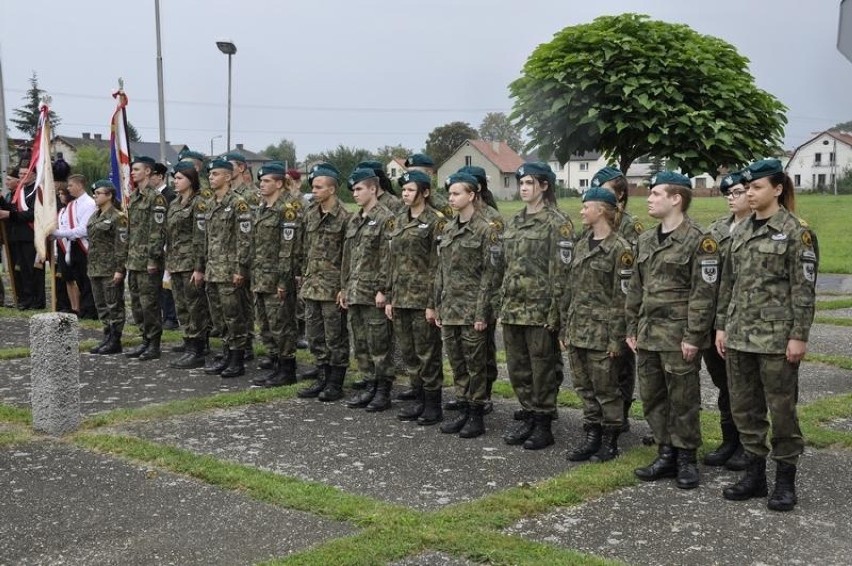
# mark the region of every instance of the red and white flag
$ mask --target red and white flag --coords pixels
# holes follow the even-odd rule
[[[36,195],[34,209],[34,233],[37,261],[42,262],[46,261],[47,255],[46,241],[51,232],[56,228],[58,216],[56,202],[56,194],[53,176],[50,149],[51,133],[49,119],[49,107],[43,103],[40,110],[39,129],[33,145],[33,159],[36,171]]]
[[[130,175],[130,152],[126,110],[128,99],[123,90],[120,89],[112,94],[117,100],[117,106],[110,123],[111,136],[110,141],[110,178],[117,190],[117,196],[126,211],[132,188],[132,181]]]

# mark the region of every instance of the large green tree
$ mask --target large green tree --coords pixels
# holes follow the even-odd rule
[[[434,161],[437,167],[445,161],[468,139],[478,139],[478,132],[467,123],[459,121],[455,121],[435,128],[429,135],[426,142],[425,151]]]
[[[38,129],[38,124],[42,97],[45,91],[39,88],[37,75],[34,71],[30,79],[30,86],[23,98],[26,102],[21,108],[17,108],[13,110],[14,117],[10,118],[16,129],[30,137],[34,138]],[[53,110],[50,110],[48,115],[51,129],[55,135],[57,126],[60,124],[60,119]]]
[[[383,164],[387,164],[392,158],[399,158],[405,160],[410,155],[414,153],[411,149],[401,145],[389,146],[391,145],[385,145],[385,146],[378,148],[374,154],[375,160],[379,161]]]
[[[109,150],[102,148],[98,148],[88,145],[82,145],[77,152],[75,163],[72,169],[73,172],[84,175],[90,184],[96,180],[108,177],[110,168]]]
[[[523,143],[520,129],[512,123],[507,115],[501,112],[491,112],[486,114],[479,128],[479,138],[484,140],[493,141],[505,141],[515,152],[520,152],[523,148]]]
[[[283,137],[278,144],[270,144],[262,153],[271,159],[285,162],[290,167],[296,167],[297,162],[296,147],[294,142]]]
[[[666,158],[668,165],[692,174],[716,171],[719,165],[738,166],[771,153],[782,142],[786,108],[772,95],[756,87],[748,68],[748,61],[731,45],[718,38],[701,35],[685,25],[653,21],[641,14],[597,17],[592,23],[564,28],[550,42],[540,45],[527,60],[520,77],[509,86],[515,102],[512,118],[527,131],[543,155],[553,152],[562,163],[578,152],[598,150],[617,160],[623,172],[640,155],[650,154]]]

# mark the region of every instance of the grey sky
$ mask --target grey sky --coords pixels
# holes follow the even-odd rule
[[[532,50],[565,26],[588,22],[600,15],[637,11],[665,21],[685,23],[702,33],[720,36],[749,58],[758,86],[774,94],[789,107],[786,143],[790,148],[806,140],[810,133],[852,118],[852,64],[836,51],[839,0],[729,0],[701,1],[659,0],[600,0],[592,3],[561,0],[360,0],[282,0],[161,0],[167,139],[209,153],[211,138],[225,133],[227,59],[215,46],[216,39],[227,38],[235,42],[232,141],[257,151],[285,137],[295,141],[299,157],[343,144],[370,149],[400,143],[418,151],[432,128],[459,119],[477,127],[486,112],[511,110],[507,86],[515,78]],[[50,2],[46,0],[0,0],[0,55],[3,65],[7,113],[21,104],[32,70],[38,73],[40,86],[53,94],[53,107],[63,120],[58,133],[79,136],[82,131],[106,134],[114,104],[110,95],[118,76],[124,77],[130,101],[128,116],[146,142],[158,140],[154,0],[89,0],[78,2]],[[224,152],[224,137],[213,140],[215,153]]]

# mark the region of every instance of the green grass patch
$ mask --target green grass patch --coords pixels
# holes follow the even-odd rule
[[[852,319],[848,318],[834,317],[829,317],[817,316],[814,320],[815,323],[822,324],[848,327],[852,326]]]
[[[852,394],[844,394],[817,400],[802,406],[798,409],[801,427],[808,444],[817,448],[837,448],[852,449],[852,433],[829,429],[826,425],[837,419],[852,418]]]
[[[27,443],[33,440],[32,434],[27,431],[15,429],[11,430],[0,430],[0,448],[5,448]]]
[[[4,404],[0,404],[0,422],[10,423],[24,425],[31,425],[32,421],[31,411],[26,408],[13,406]]]
[[[808,352],[804,361],[821,363],[848,370],[852,370],[852,358],[844,356],[832,355]]]
[[[0,360],[8,360],[24,358],[29,357],[30,353],[29,348],[25,347],[15,347],[11,348],[7,348],[0,350]]]
[[[847,308],[852,308],[852,299],[843,298],[845,299],[836,299],[817,301],[816,304],[816,311],[833,310]]]

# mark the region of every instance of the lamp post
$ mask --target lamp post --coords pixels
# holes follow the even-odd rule
[[[227,146],[226,151],[230,151],[231,147],[231,103],[232,81],[232,57],[237,51],[235,44],[229,40],[216,41],[217,46],[220,51],[228,56],[228,90],[227,113],[227,136],[226,140]]]
[[[212,157],[214,152],[213,149],[213,144],[214,140],[222,138],[224,136],[221,134],[214,136],[210,139],[210,151],[209,155]]]

